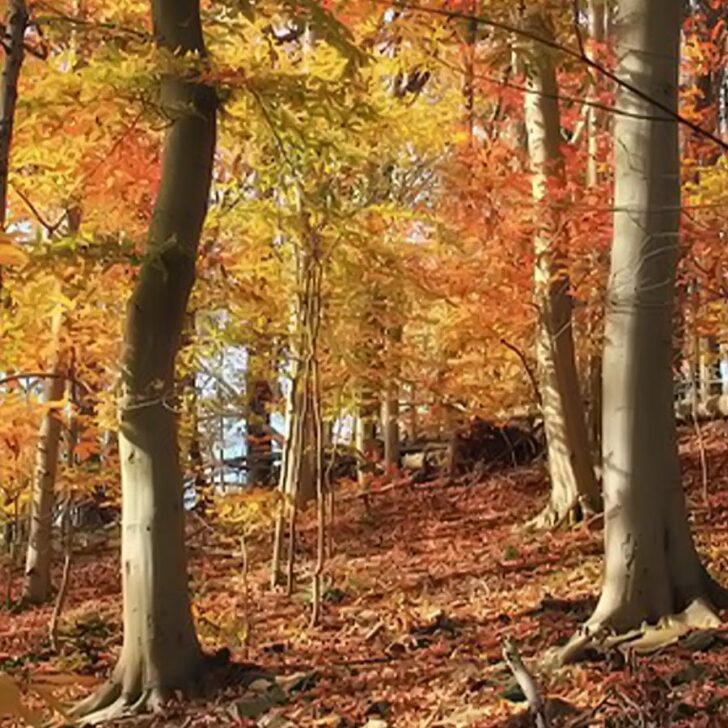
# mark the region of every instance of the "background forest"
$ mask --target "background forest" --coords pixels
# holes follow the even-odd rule
[[[3,0],[0,14],[0,724],[77,724],[299,726],[719,726],[728,724],[725,630],[728,499],[728,166],[728,4],[723,0],[424,0],[412,3],[357,0]]]

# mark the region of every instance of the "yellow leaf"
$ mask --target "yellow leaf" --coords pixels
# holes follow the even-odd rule
[[[41,408],[43,410],[55,410],[64,409],[68,404],[68,398],[66,394],[62,399],[58,400],[49,400],[42,403]]]
[[[23,705],[21,692],[11,677],[4,673],[0,673],[0,713],[21,719],[34,728],[40,728],[42,723],[41,718]]]
[[[28,254],[13,241],[12,237],[4,233],[0,233],[0,265],[11,266],[17,266],[25,264],[29,258]]]

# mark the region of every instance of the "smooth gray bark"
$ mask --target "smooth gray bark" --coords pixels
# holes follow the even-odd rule
[[[551,493],[548,506],[535,523],[539,526],[550,526],[583,509],[596,510],[599,506],[599,493],[592,462],[585,414],[581,396],[574,347],[570,283],[563,239],[563,229],[550,197],[564,188],[564,169],[561,149],[561,128],[555,67],[551,52],[534,44],[527,55],[525,65],[530,92],[525,96],[525,115],[536,212],[534,238],[535,263],[534,280],[535,297],[539,310],[537,337],[538,378],[547,443]],[[535,33],[549,38],[551,32],[540,16],[536,15],[528,19]]]
[[[605,564],[601,598],[589,624],[625,631],[681,611],[698,600],[723,598],[720,590],[707,576],[694,547],[689,528],[678,459],[673,393],[672,328],[680,212],[680,172],[677,122],[622,87],[617,95],[619,108],[639,117],[620,115],[615,118],[615,221],[607,302],[604,356],[603,462],[605,509]],[[622,0],[617,28],[618,76],[667,107],[677,110],[680,29],[682,8],[680,0]]]
[[[601,393],[602,389],[601,374],[602,365],[601,354],[598,347],[601,343],[603,329],[601,311],[602,290],[598,290],[598,300],[591,300],[591,309],[587,313],[588,319],[587,326],[592,349],[587,358],[585,389],[588,393],[588,403],[587,418],[594,459],[599,465],[601,461]],[[604,120],[602,111],[591,105],[587,111],[587,143],[588,151],[586,181],[587,187],[594,188],[599,184],[599,136]],[[592,59],[602,61],[600,50],[606,39],[606,30],[609,7],[605,0],[589,0],[588,11],[589,41]],[[589,96],[590,102],[598,102],[602,78],[595,71],[592,75]],[[603,262],[601,251],[596,258],[599,265]]]
[[[31,603],[38,604],[47,601],[51,595],[52,531],[53,506],[55,501],[55,487],[62,423],[62,413],[50,404],[62,400],[66,386],[60,338],[63,317],[60,313],[54,317],[52,335],[54,340],[55,354],[51,369],[55,376],[48,379],[44,386],[44,401],[48,409],[44,415],[39,429],[32,485],[28,544],[26,553],[24,599]]]
[[[161,102],[170,121],[165,138],[161,183],[150,228],[147,253],[128,307],[122,367],[122,392],[119,441],[122,472],[122,572],[124,644],[109,685],[77,710],[93,722],[109,719],[127,711],[153,705],[177,689],[184,691],[194,686],[203,663],[190,606],[186,560],[181,468],[179,459],[175,399],[175,360],[180,344],[187,302],[194,282],[196,256],[208,202],[216,135],[216,95],[213,89],[185,78],[169,76],[162,79]],[[198,0],[152,0],[152,8],[156,43],[181,55],[193,52],[205,57]]]

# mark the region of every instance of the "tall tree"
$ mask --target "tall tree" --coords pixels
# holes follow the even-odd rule
[[[565,653],[569,656],[596,632],[606,630],[626,631],[683,612],[683,623],[705,626],[719,622],[712,608],[726,603],[724,591],[706,574],[691,537],[680,476],[673,397],[672,350],[672,325],[680,213],[680,166],[676,118],[658,109],[647,99],[652,99],[677,112],[681,0],[622,0],[617,25],[618,76],[641,93],[620,87],[617,102],[620,113],[615,119],[615,198],[614,231],[607,301],[603,379],[603,456],[605,512],[605,564],[601,597],[585,631]]]
[[[564,163],[561,150],[561,127],[556,76],[551,50],[533,43],[525,61],[529,89],[525,101],[525,117],[537,215],[534,236],[535,268],[535,296],[539,311],[537,338],[537,359],[551,483],[550,501],[543,513],[536,520],[536,526],[550,526],[584,509],[595,510],[599,503],[598,487],[590,454],[588,433],[577,373],[573,338],[571,288],[563,240],[563,227],[558,216],[558,206],[553,204],[552,196],[561,194],[565,187]],[[528,18],[529,25],[537,35],[552,40],[553,34],[546,19],[536,13]]]
[[[61,344],[61,331],[63,324],[63,313],[57,312],[54,316],[52,326],[53,350],[50,372],[52,376],[44,383],[44,399],[47,410],[44,415],[39,430],[33,479],[28,542],[26,554],[24,596],[27,601],[33,603],[42,603],[48,600],[51,594],[52,532],[53,509],[55,498],[55,486],[61,435],[61,416],[58,403],[62,398],[66,387],[66,355]]]
[[[25,0],[9,0],[7,7],[4,44],[6,53],[0,81],[0,224],[5,227],[10,153],[17,100],[19,79],[25,54],[24,45],[24,38],[29,18]]]
[[[27,6],[25,0],[9,0],[7,7],[4,44],[5,58],[0,79],[0,229],[4,230],[7,217],[7,199],[10,163],[10,151],[12,142],[18,91],[18,84],[25,54],[24,39],[29,17]],[[2,270],[0,266],[0,292],[2,289]]]
[[[601,357],[599,352],[598,343],[601,337],[602,309],[601,301],[603,292],[600,286],[597,292],[598,300],[592,300],[587,321],[587,330],[590,335],[590,350],[587,360],[584,387],[588,395],[588,406],[587,417],[593,455],[596,462],[600,462],[601,446]],[[600,161],[599,148],[600,130],[604,123],[603,114],[595,105],[591,105],[587,110],[587,155],[586,183],[589,188],[597,188],[600,182],[599,165]],[[592,58],[600,62],[603,57],[602,46],[605,42],[609,5],[605,0],[589,0],[588,9],[588,40]],[[602,80],[598,72],[593,72],[590,79],[589,100],[594,104],[598,103]],[[596,262],[602,269],[603,253],[600,247],[596,255]]]
[[[216,95],[213,89],[195,80],[194,71],[163,75],[159,98],[170,123],[165,138],[161,182],[150,227],[147,250],[127,312],[124,349],[121,362],[122,394],[120,405],[120,454],[122,466],[122,573],[124,640],[121,655],[109,683],[76,710],[88,721],[95,722],[157,703],[175,689],[187,690],[199,675],[203,660],[190,609],[186,563],[181,469],[179,460],[176,416],[171,402],[175,394],[175,362],[180,343],[186,307],[195,277],[195,260],[208,203],[216,136]],[[154,34],[158,46],[179,56],[205,57],[198,0],[151,0]]]

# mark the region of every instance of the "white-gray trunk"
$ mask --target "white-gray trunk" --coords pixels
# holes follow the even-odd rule
[[[57,407],[52,407],[50,403],[60,401],[63,397],[66,386],[60,338],[63,317],[59,312],[53,318],[52,335],[56,351],[51,372],[55,377],[48,379],[44,387],[44,400],[48,408],[40,425],[32,485],[28,546],[26,554],[24,598],[31,603],[43,603],[51,597],[52,519],[55,496],[55,487],[62,423],[62,415]]]
[[[551,195],[564,187],[564,171],[561,150],[560,118],[557,98],[558,90],[553,59],[549,51],[534,45],[528,55],[526,66],[529,92],[525,97],[525,112],[530,162],[533,175],[533,197],[536,208],[534,240],[535,258],[534,285],[539,314],[537,334],[537,353],[538,373],[547,443],[551,493],[549,506],[538,520],[539,525],[550,525],[561,520],[579,507],[598,508],[599,494],[590,453],[590,447],[575,358],[569,275],[557,210],[552,205]],[[535,32],[547,36],[551,32],[541,18],[536,16],[531,19]]]
[[[287,397],[285,442],[280,474],[279,489],[298,507],[304,506],[316,497],[315,473],[316,451],[314,444],[314,412],[310,394],[306,392],[306,378],[301,366],[297,365],[291,388]]]
[[[148,247],[128,309],[121,369],[122,388],[119,441],[122,489],[122,580],[124,643],[110,683],[95,696],[78,707],[77,712],[93,722],[112,719],[125,712],[153,705],[176,690],[192,689],[204,662],[191,613],[186,558],[182,481],[177,432],[175,362],[180,343],[188,298],[194,282],[196,256],[208,202],[216,135],[216,94],[210,87],[168,75],[162,79],[161,101],[168,119],[162,166],[162,177],[149,234]],[[151,0],[156,43],[176,53],[205,53],[197,0]]]
[[[587,358],[585,388],[588,394],[588,405],[587,416],[593,456],[596,462],[601,463],[601,392],[602,388],[601,375],[602,361],[599,347],[602,338],[601,311],[602,293],[600,289],[597,300],[592,299],[590,308],[587,312],[587,329],[590,342],[590,352]],[[603,113],[595,106],[590,106],[587,111],[587,164],[586,181],[588,187],[596,187],[600,182],[599,165],[599,133],[602,127]],[[588,8],[589,36],[592,58],[598,61],[602,59],[599,50],[606,38],[607,16],[609,12],[608,5],[604,0],[590,0]],[[595,71],[592,75],[588,100],[594,104],[598,101],[602,77]],[[600,261],[601,254],[597,259],[597,265]]]
[[[596,186],[599,180],[598,163],[599,159],[598,150],[599,130],[601,113],[599,109],[592,105],[587,110],[587,135],[588,142],[587,177],[587,185],[591,187]],[[605,40],[606,12],[606,4],[604,0],[589,0],[589,38],[592,49],[592,57],[595,53],[595,49],[602,45]],[[601,78],[596,72],[592,76],[588,100],[593,103],[598,102],[598,94]]]
[[[672,328],[679,227],[680,173],[677,124],[675,120],[628,90],[619,88],[617,104],[628,114],[615,117],[615,198],[614,231],[606,315],[603,379],[604,383],[603,454],[605,513],[605,566],[601,596],[591,623],[626,630],[680,611],[695,600],[719,593],[702,568],[691,537],[680,476],[673,397]],[[677,110],[681,0],[621,0],[617,29],[617,52],[620,78],[669,108]]]

